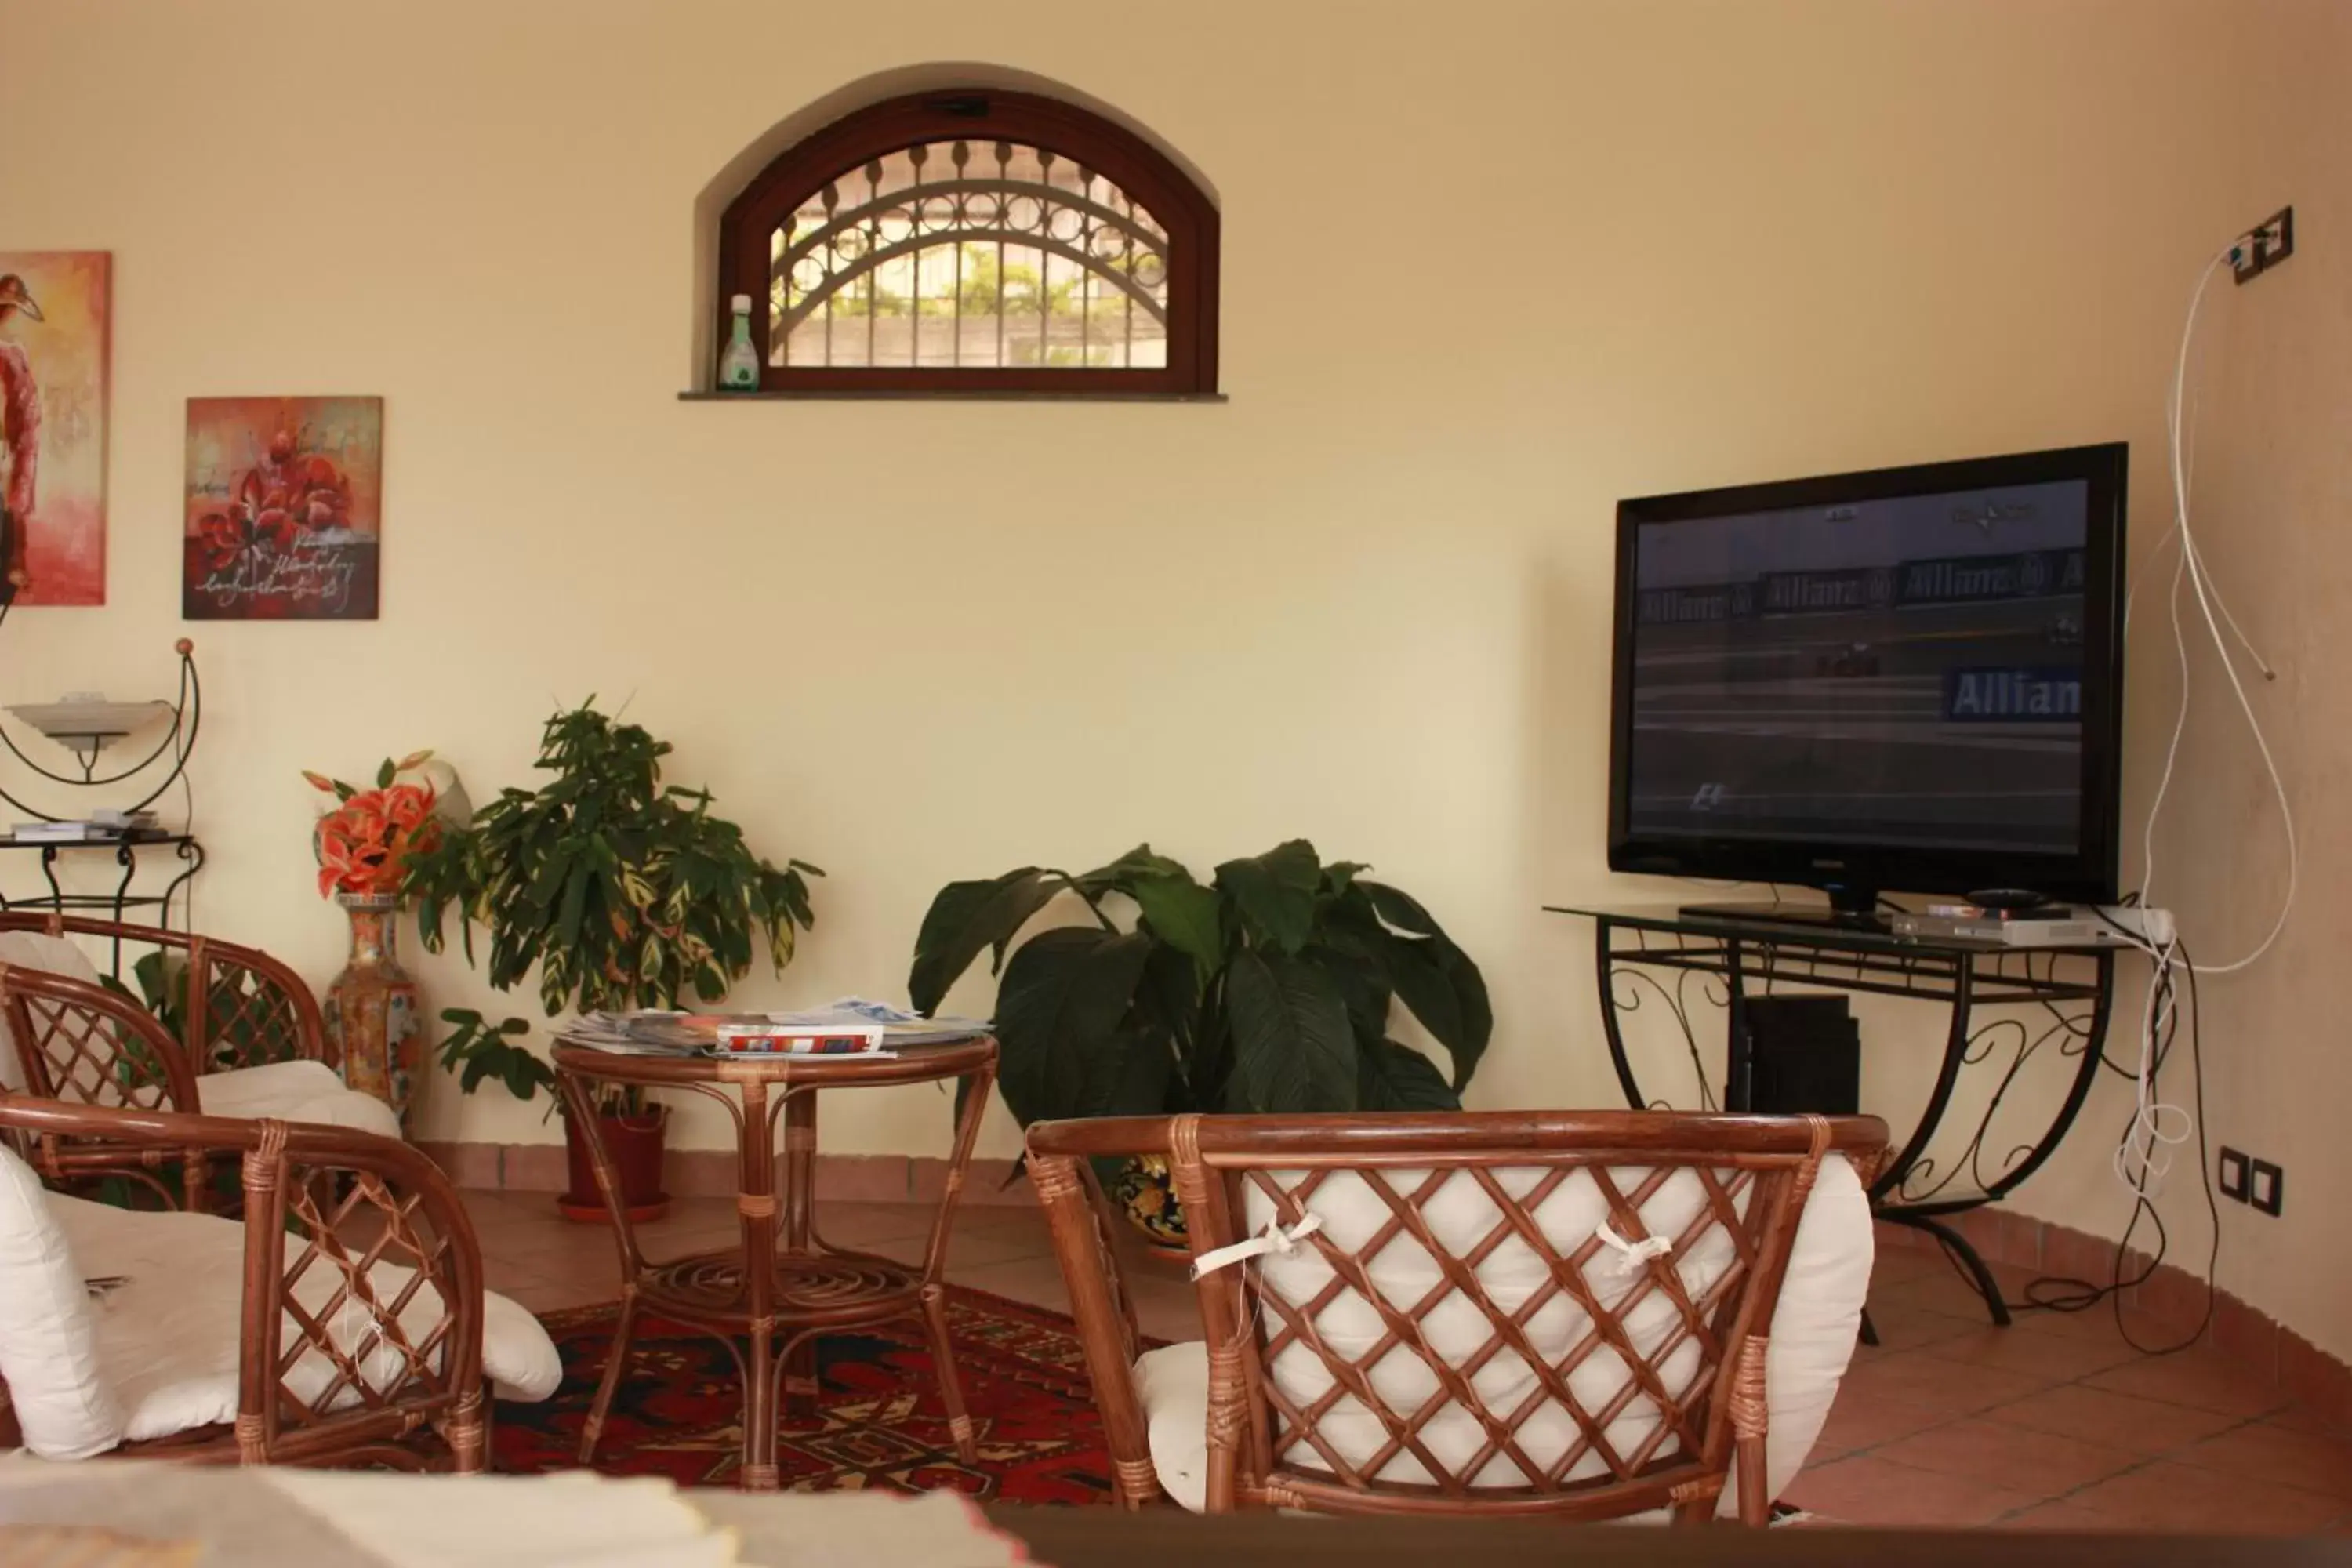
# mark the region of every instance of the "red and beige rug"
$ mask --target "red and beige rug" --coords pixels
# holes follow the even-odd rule
[[[965,1399],[975,1424],[982,1461],[969,1468],[956,1456],[930,1354],[917,1320],[826,1335],[819,1343],[820,1394],[815,1416],[785,1417],[778,1437],[782,1485],[793,1489],[875,1489],[915,1492],[953,1488],[982,1500],[1093,1505],[1109,1500],[1108,1460],[1075,1329],[1066,1317],[981,1291],[950,1287],[950,1329]],[[639,1320],[628,1363],[593,1467],[606,1474],[664,1476],[684,1486],[733,1485],[739,1461],[742,1402],[737,1365],[727,1346],[705,1332],[655,1316]],[[611,1345],[617,1306],[606,1305],[549,1314],[543,1320],[564,1358],[564,1380],[552,1398],[536,1405],[499,1404],[494,1428],[494,1468],[520,1474],[576,1468],[580,1436]]]

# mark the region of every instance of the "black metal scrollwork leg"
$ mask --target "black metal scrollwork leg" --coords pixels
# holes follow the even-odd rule
[[[1674,1103],[1646,1098],[1627,1047],[1622,1016],[1651,1002],[1668,1017],[1697,1076],[1699,1102],[1713,1109],[1712,1077],[1702,1061],[1686,985],[1697,978],[1703,1001],[1726,1010],[1725,1104],[1735,1110],[1753,1106],[1753,1078],[1742,1026],[1749,981],[1770,992],[1780,984],[1944,1004],[1946,1043],[1926,1105],[1868,1194],[1876,1217],[1934,1236],[1969,1278],[1994,1324],[2011,1321],[1998,1282],[1981,1256],[1951,1222],[1957,1215],[2004,1197],[2047,1161],[2078,1116],[2095,1080],[2112,1006],[2115,953],[2111,951],[2006,951],[1820,937],[1732,932],[1704,922],[1597,917],[1596,966],[1604,1034],[1618,1082],[1630,1106],[1640,1110]],[[2074,1067],[2062,1098],[2044,1123],[2026,1119],[2027,1137],[2008,1136],[2006,1130],[2032,1114],[2010,1096],[2029,1064],[2052,1045]],[[1930,1154],[1967,1073],[1993,1075],[1981,1113],[1956,1156]]]

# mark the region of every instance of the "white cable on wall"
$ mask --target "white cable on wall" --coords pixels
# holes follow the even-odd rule
[[[2174,523],[2134,575],[2124,610],[2127,630],[2140,578],[2177,543],[2179,548],[2168,596],[2180,695],[2143,834],[2142,903],[2158,908],[2156,832],[2171,784],[2189,712],[2191,675],[2188,632],[2182,621],[2182,585],[2188,584],[2277,801],[2288,852],[2287,880],[2276,916],[2262,940],[2248,954],[2225,963],[2194,965],[2200,974],[2244,971],[2263,957],[2282,935],[2293,910],[2299,885],[2299,847],[2289,795],[2223,630],[2223,625],[2267,680],[2276,676],[2214,584],[2193,527],[2190,501],[2195,406],[2189,394],[2188,374],[2200,308],[2216,272],[2234,259],[2239,240],[2210,258],[2198,276],[2185,320],[2166,405],[2168,458],[2173,498]],[[2160,943],[2137,938],[2133,943],[2149,955],[2154,970],[2142,1017],[2133,1117],[2113,1155],[2114,1170],[2126,1187],[2145,1199],[2158,1195],[2172,1163],[2172,1152],[2195,1136],[2195,1121],[2187,1110],[2158,1098],[2158,1054],[2179,1004],[2173,965],[2189,966],[2179,952],[2177,933]]]
[[[2200,974],[2222,974],[2245,970],[2263,957],[2282,935],[2292,912],[2299,888],[2299,846],[2289,795],[2222,628],[2224,620],[2266,678],[2274,675],[2213,585],[2192,526],[2189,500],[2189,458],[2184,427],[2187,374],[2200,310],[2215,272],[2231,260],[2240,242],[2234,241],[2210,258],[2198,276],[2184,324],[2166,411],[2175,519],[2159,552],[2178,537],[2180,553],[2175,568],[2171,604],[2181,692],[2159,782],[2149,809],[2143,838],[2142,902],[2157,906],[2155,831],[2168,794],[2190,704],[2188,637],[2179,621],[2179,588],[2184,580],[2194,590],[2197,606],[2260,756],[2280,811],[2287,849],[2287,881],[2276,916],[2261,942],[2246,955],[2224,963],[2197,964]]]

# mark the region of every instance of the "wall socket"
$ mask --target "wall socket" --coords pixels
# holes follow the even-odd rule
[[[2218,1153],[2216,1186],[2221,1194],[2274,1216],[2282,1213],[2284,1173],[2280,1165],[2253,1157],[2224,1145]]]
[[[2233,244],[2230,259],[2237,284],[2245,284],[2293,255],[2294,247],[2293,206],[2286,206],[2239,237]]]
[[[2248,1203],[2258,1211],[2274,1216],[2280,1215],[2283,1209],[2283,1170],[2279,1165],[2255,1158],[2248,1163]]]

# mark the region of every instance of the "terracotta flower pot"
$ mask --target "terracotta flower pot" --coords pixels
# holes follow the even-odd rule
[[[599,1130],[605,1151],[612,1161],[628,1217],[634,1224],[656,1220],[666,1215],[670,1198],[662,1189],[667,1108],[657,1106],[643,1115],[605,1115],[599,1118]],[[585,1134],[576,1119],[567,1114],[564,1119],[571,1188],[557,1200],[564,1217],[582,1223],[604,1223],[609,1213],[597,1180],[593,1155]]]

